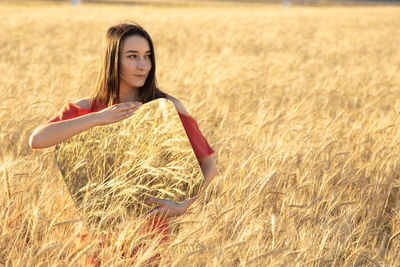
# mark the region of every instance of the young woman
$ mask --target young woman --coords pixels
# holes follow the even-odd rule
[[[204,190],[218,172],[212,155],[213,151],[201,133],[195,121],[188,113],[179,100],[165,93],[158,89],[155,76],[156,68],[153,43],[148,33],[140,26],[136,24],[120,24],[110,27],[107,31],[104,42],[105,46],[102,65],[94,93],[91,97],[82,99],[75,102],[66,104],[59,114],[46,123],[38,126],[31,135],[29,142],[32,149],[46,148],[59,143],[79,133],[99,125],[114,123],[132,116],[141,104],[161,97],[165,97],[174,103],[200,165],[205,179]],[[146,215],[152,219],[153,224],[157,221],[157,227],[162,228],[164,234],[168,232],[168,218],[182,215],[197,198],[191,199],[182,203],[153,198],[149,200],[158,206]]]

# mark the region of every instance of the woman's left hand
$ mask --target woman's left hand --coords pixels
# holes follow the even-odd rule
[[[150,197],[149,200],[153,203],[159,205],[146,214],[146,217],[155,215],[161,217],[167,217],[167,218],[179,216],[185,212],[189,206],[187,201],[181,203],[177,203],[173,201],[158,198],[154,198]]]

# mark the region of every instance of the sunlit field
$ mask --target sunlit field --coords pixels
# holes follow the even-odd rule
[[[94,86],[99,69],[103,36],[108,26],[128,20],[139,22],[148,30],[155,43],[158,84],[162,90],[178,98],[197,121],[201,130],[213,149],[219,173],[204,193],[184,215],[171,220],[170,244],[156,247],[152,242],[149,250],[138,253],[136,261],[137,266],[144,266],[154,253],[162,252],[161,266],[399,266],[400,257],[400,7],[296,7],[284,8],[278,5],[217,4],[186,6],[84,5],[72,8],[67,4],[18,4],[2,2],[0,6],[0,141],[0,266],[83,266],[96,247],[98,239],[75,245],[82,225],[54,159],[54,148],[32,151],[28,145],[28,139],[34,128],[50,119],[67,103],[89,95]],[[124,239],[134,245],[146,239],[137,229],[141,222],[133,221],[100,253],[104,266],[128,266],[133,260],[123,258],[117,253]]]
[[[129,222],[133,219],[149,212],[155,206],[148,200],[148,196],[171,200],[177,202],[182,202],[198,195],[204,185],[204,177],[179,116],[172,102],[165,99],[157,99],[141,106],[134,116],[119,122],[89,129],[89,130],[76,135],[56,146],[55,155],[56,160],[70,193],[79,213],[87,228],[92,228],[91,232],[107,231],[121,228],[120,223]]]

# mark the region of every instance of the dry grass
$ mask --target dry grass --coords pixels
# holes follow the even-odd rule
[[[204,196],[192,206],[189,212],[172,222],[171,244],[165,250],[161,265],[186,266],[361,266],[369,265],[396,266],[400,264],[400,216],[399,212],[400,162],[400,77],[399,73],[400,51],[399,9],[395,7],[353,8],[296,8],[284,9],[277,7],[204,7],[192,8],[85,6],[74,8],[62,5],[50,7],[2,4],[0,14],[0,94],[4,97],[0,109],[1,131],[0,176],[0,265],[59,266],[81,262],[96,244],[91,242],[70,251],[70,245],[79,234],[69,228],[75,218],[73,205],[53,160],[52,149],[32,152],[28,146],[28,137],[34,128],[54,115],[65,103],[88,95],[94,84],[99,67],[102,36],[108,26],[124,19],[136,20],[147,28],[155,41],[159,84],[162,89],[181,100],[198,123],[214,150],[220,174],[209,187]],[[109,265],[125,264],[113,254],[111,246],[102,255]],[[123,236],[137,242],[140,236],[133,223]],[[155,250],[149,250],[139,257],[143,265]],[[118,236],[112,243],[115,249],[122,243]]]
[[[199,194],[204,183],[204,178],[186,133],[173,103],[165,99],[158,99],[142,105],[134,116],[119,122],[92,128],[73,137],[56,146],[55,155],[56,160],[65,181],[68,187],[81,218],[96,231],[119,228],[121,223],[132,220],[132,217],[139,217],[145,214],[155,207],[148,198],[153,197],[180,202],[193,198]]]

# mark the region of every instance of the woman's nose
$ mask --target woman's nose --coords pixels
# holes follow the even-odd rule
[[[140,69],[145,69],[147,67],[147,63],[146,63],[145,59],[140,59],[139,57],[138,61],[138,65],[136,66]]]

